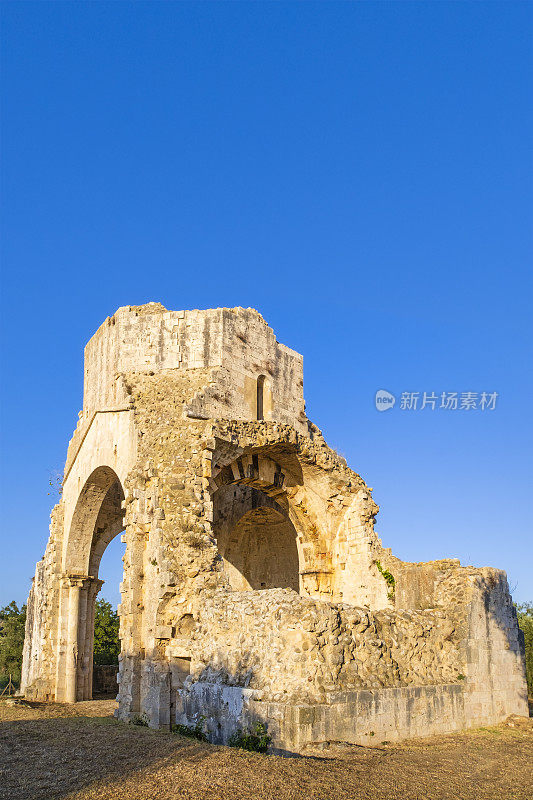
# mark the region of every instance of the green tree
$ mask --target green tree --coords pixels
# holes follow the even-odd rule
[[[526,666],[526,673],[529,696],[533,695],[533,603],[524,603],[516,606],[519,625],[524,634],[525,644]]]
[[[113,609],[110,603],[103,599],[97,599],[95,606],[94,655],[93,660],[94,665],[114,664],[118,664],[118,657],[120,650],[119,627],[119,618],[117,613]]]
[[[14,684],[20,685],[22,662],[22,655],[24,640],[26,616],[26,604],[19,608],[14,601],[0,609],[0,692],[8,682],[10,673]]]

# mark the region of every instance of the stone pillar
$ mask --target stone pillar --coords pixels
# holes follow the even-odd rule
[[[124,576],[121,585],[121,602],[118,610],[120,621],[121,653],[119,657],[118,696],[119,708],[116,716],[123,720],[127,720],[133,715],[142,712],[141,691],[143,662],[145,658],[143,626],[144,606],[143,586],[145,567],[145,554],[149,533],[139,528],[127,528],[125,539],[127,545],[124,562]]]
[[[65,702],[74,703],[78,698],[78,677],[80,662],[80,656],[83,651],[83,641],[80,641],[80,605],[81,593],[90,578],[88,576],[66,575],[66,581],[69,588],[68,599],[67,639],[65,673]],[[84,603],[86,605],[86,594]]]
[[[87,688],[88,668],[86,657],[88,643],[87,638],[88,633],[87,628],[88,585],[84,582],[79,591],[79,613],[78,636],[78,656],[77,660],[76,701],[88,699],[86,693]]]
[[[138,576],[144,573],[144,559],[149,533],[138,531],[132,539],[133,549],[131,562],[132,572],[131,590],[132,604],[132,646],[131,711],[137,713],[142,711],[142,703],[143,663],[146,655],[144,647],[143,622],[144,601],[143,594],[143,581]]]

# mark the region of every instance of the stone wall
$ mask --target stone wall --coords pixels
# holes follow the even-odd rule
[[[107,696],[116,695],[118,688],[117,684],[118,668],[118,664],[110,665],[95,665],[93,668],[93,680],[92,684],[94,696],[103,695]]]
[[[119,718],[126,720],[143,713],[154,728],[178,721],[192,723],[207,712],[212,737],[223,742],[236,726],[260,717],[273,732],[278,749],[299,750],[320,737],[362,742],[372,729],[387,738],[466,727],[527,711],[521,644],[505,577],[499,570],[463,568],[455,560],[406,565],[384,548],[373,527],[378,508],[367,485],[326,443],[319,429],[304,416],[302,357],[280,344],[257,311],[247,309],[171,312],[157,304],[122,308],[102,325],[85,349],[84,406],[68,450],[62,498],[53,513],[49,542],[30,594],[22,681],[28,696],[72,702],[91,697],[94,602],[101,585],[98,574],[101,555],[114,536],[121,534],[126,545],[120,607]]]
[[[255,701],[250,689],[206,683],[191,684],[181,700],[179,720],[184,721],[206,717],[205,724],[210,740],[216,743],[224,743],[238,729],[248,729],[258,722],[266,724],[272,739],[272,751],[282,754],[305,753],[328,744],[339,743],[374,746],[380,743],[457,731],[486,722],[485,718],[474,720],[469,719],[465,711],[464,688],[457,684],[359,690],[328,695],[328,702],[317,704]]]
[[[195,626],[187,632],[187,647],[192,660],[190,681],[217,681],[254,689],[253,699],[281,701],[288,696],[295,702],[324,702],[327,692],[363,688],[449,683],[458,680],[462,667],[455,627],[444,611],[372,611],[343,604],[332,604],[299,596],[293,589],[240,592],[229,590],[215,591],[211,597],[205,591],[194,614]]]

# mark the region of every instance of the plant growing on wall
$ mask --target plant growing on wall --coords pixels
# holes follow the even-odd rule
[[[47,494],[53,496],[56,501],[61,499],[62,494],[63,490],[63,480],[64,478],[62,470],[56,469],[50,472],[48,483],[49,487]]]
[[[205,716],[200,716],[194,726],[191,726],[183,724],[175,724],[171,726],[171,731],[183,736],[198,739],[196,740],[207,742],[208,738],[207,734],[204,730]]]
[[[230,738],[228,743],[230,747],[240,748],[249,751],[263,753],[267,752],[271,739],[267,732],[266,726],[259,722],[254,725],[252,729],[245,731],[238,728]]]
[[[394,600],[395,592],[395,579],[392,573],[388,570],[383,567],[379,561],[374,561],[375,564],[378,570],[385,580],[387,584],[388,589],[387,594],[389,600]]]

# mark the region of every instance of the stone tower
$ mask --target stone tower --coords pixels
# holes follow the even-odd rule
[[[23,669],[23,691],[36,699],[73,702],[91,697],[95,598],[100,588],[99,564],[107,544],[120,533],[126,545],[119,611],[121,647],[117,714],[124,721],[143,714],[154,727],[193,722],[203,714],[212,741],[225,742],[234,730],[258,720],[266,723],[277,750],[303,752],[308,745],[330,740],[364,743],[373,735],[390,740],[496,722],[511,713],[527,714],[523,651],[504,572],[464,567],[454,560],[408,565],[383,548],[373,529],[377,507],[366,485],[327,444],[304,412],[302,356],[282,345],[257,311],[244,308],[176,311],[152,304],[122,308],[104,322],[86,346],[83,409],[68,449],[61,500],[52,512],[49,542],[30,591]]]

